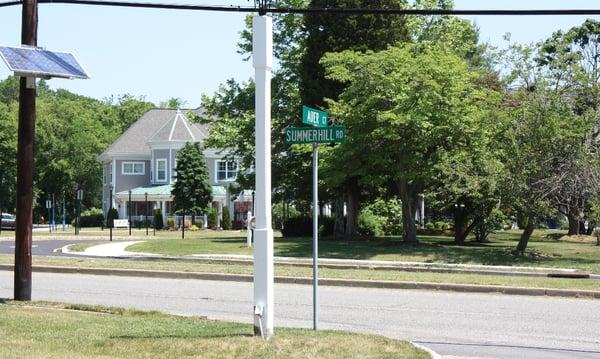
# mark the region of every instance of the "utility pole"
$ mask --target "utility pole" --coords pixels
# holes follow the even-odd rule
[[[20,77],[18,141],[17,154],[17,183],[15,253],[14,280],[14,300],[30,301],[32,286],[32,225],[33,215],[32,211],[33,193],[34,138],[36,113],[36,99],[35,78]],[[21,41],[22,45],[37,46],[37,0],[23,0]]]

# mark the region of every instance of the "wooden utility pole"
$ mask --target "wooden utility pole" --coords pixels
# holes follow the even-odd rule
[[[29,78],[21,77],[20,85],[17,167],[16,229],[15,248],[14,283],[14,300],[31,301],[32,281],[32,257],[31,253],[32,243],[32,229],[33,215],[32,211],[33,193],[34,138],[36,111],[36,99],[35,78]],[[23,0],[21,45],[37,46],[37,0]]]

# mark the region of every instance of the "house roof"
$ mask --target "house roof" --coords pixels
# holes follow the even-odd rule
[[[160,109],[156,108],[148,111],[134,123],[110,146],[98,157],[101,160],[106,160],[116,155],[149,155],[150,151],[149,142],[166,141],[164,142],[175,141],[192,142],[204,140],[208,134],[208,126],[191,123],[185,116],[184,113],[189,112],[200,114],[204,111],[201,108],[192,110]]]
[[[182,111],[177,110],[176,114],[160,129],[149,139],[149,142],[195,142],[206,138],[207,134],[204,129],[191,123],[183,113]]]

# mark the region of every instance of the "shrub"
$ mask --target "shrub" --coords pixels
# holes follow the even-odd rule
[[[164,227],[164,225],[162,213],[161,209],[155,209],[154,212],[153,227],[158,230],[162,230]]]
[[[113,220],[119,218],[118,210],[115,208],[113,208],[108,211],[107,216],[106,227],[109,228],[114,228],[114,224]]]
[[[474,227],[473,231],[478,242],[482,242],[486,241],[489,234],[502,229],[506,219],[506,215],[498,209],[494,209],[484,218],[479,220],[478,224]]]
[[[434,223],[429,222],[425,224],[425,229],[430,230],[436,229],[436,227]]]
[[[335,217],[331,217],[321,216],[319,219],[319,236],[326,237],[333,236],[334,230]]]
[[[358,231],[360,235],[370,237],[377,237],[385,235],[383,229],[386,218],[384,217],[378,216],[373,213],[370,208],[367,207],[360,211],[358,219]]]
[[[396,199],[385,200],[383,199],[378,199],[364,207],[372,213],[372,214],[380,218],[382,231],[387,235],[397,235],[402,234],[402,215],[401,202]]]
[[[218,220],[218,216],[217,212],[215,208],[210,208],[208,211],[207,215],[208,227],[211,229],[216,229],[217,227]]]
[[[293,206],[288,204],[285,208],[285,211],[284,211],[284,205],[281,203],[277,203],[272,206],[272,220],[274,229],[281,229],[282,223],[284,224],[284,212],[285,212],[285,217],[289,219],[289,218],[293,218],[300,217],[300,212]]]
[[[99,227],[103,225],[104,217],[101,209],[95,208],[91,208],[82,212],[80,216],[80,227]]]
[[[222,226],[223,230],[231,230],[232,226],[232,222],[229,210],[227,207],[224,207],[223,210],[221,228]]]
[[[450,224],[446,222],[442,221],[437,221],[433,223],[434,228],[442,231],[447,230],[450,226]]]
[[[175,220],[171,218],[167,219],[167,226],[170,230],[171,229],[175,228]]]
[[[192,225],[189,229],[189,230],[194,232],[199,230],[199,227],[194,224],[195,225]]]
[[[284,237],[307,237],[312,236],[312,219],[309,217],[296,217],[294,218],[288,218],[284,223],[284,228],[282,229],[282,233]]]

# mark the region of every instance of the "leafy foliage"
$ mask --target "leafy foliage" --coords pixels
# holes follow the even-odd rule
[[[343,182],[348,175],[359,176],[363,184],[386,187],[402,201],[404,238],[408,241],[416,241],[414,217],[418,195],[433,185],[432,180],[436,174],[436,166],[447,154],[470,146],[472,135],[477,132],[482,107],[485,106],[486,90],[477,85],[478,74],[469,70],[467,63],[459,57],[436,47],[424,49],[411,44],[375,53],[363,54],[349,51],[326,55],[323,61],[329,77],[348,85],[338,101],[330,101],[332,112],[348,129],[351,134],[346,142],[332,149],[327,155],[332,160],[346,159],[352,166],[352,171],[327,172],[329,181]]]

